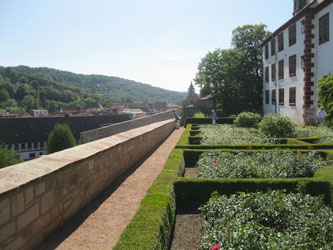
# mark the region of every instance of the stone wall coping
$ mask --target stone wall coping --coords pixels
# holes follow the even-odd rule
[[[161,121],[114,135],[94,141],[90,142],[57,152],[49,155],[45,155],[39,158],[0,169],[0,195],[13,191],[28,183],[36,181],[44,176],[51,174],[66,166],[73,164],[102,152],[110,148],[143,134],[148,133],[153,130],[174,121],[173,119],[168,119],[170,120]]]

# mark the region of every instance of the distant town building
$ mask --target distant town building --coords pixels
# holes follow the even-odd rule
[[[0,142],[3,143],[8,150],[14,150],[23,160],[28,160],[40,157],[45,150],[47,140],[50,133],[54,128],[57,123],[63,124],[67,124],[72,132],[78,143],[80,138],[80,133],[86,131],[121,122],[126,121],[131,119],[129,115],[125,114],[121,115],[76,116],[49,117],[23,118],[0,118]]]
[[[273,32],[271,36],[262,43],[263,51],[263,70],[264,74],[263,85],[263,95],[264,113],[280,113],[291,118],[295,122],[301,124],[314,124],[316,119],[316,113],[318,109],[318,81],[323,77],[333,73],[333,38],[332,40],[333,28],[332,22],[333,14],[333,0],[294,0],[294,6],[293,17],[286,22],[279,28]]]
[[[131,119],[134,119],[144,117],[146,116],[144,111],[140,109],[130,108],[125,108],[124,110],[123,108],[122,114],[127,114],[131,116]]]
[[[40,109],[36,110],[30,110],[30,115],[33,117],[43,117],[48,116],[48,110]]]

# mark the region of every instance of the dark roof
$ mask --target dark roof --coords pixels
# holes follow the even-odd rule
[[[109,115],[107,116],[91,116],[57,117],[50,117],[28,118],[0,118],[0,142],[7,144],[12,143],[35,142],[43,141],[47,141],[48,136],[54,127],[57,123],[63,124],[64,123],[68,125],[77,141],[80,137],[80,133],[86,131],[98,128],[100,128],[102,124],[119,123],[117,122],[125,121],[129,119],[129,117],[125,115]]]

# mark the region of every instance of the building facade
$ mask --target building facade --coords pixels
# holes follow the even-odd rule
[[[302,124],[314,124],[316,121],[316,113],[318,109],[318,82],[322,77],[333,74],[333,41],[331,37],[333,33],[333,26],[332,22],[333,14],[333,0],[294,0],[294,8],[293,17],[285,23],[268,38],[262,43],[263,51],[263,69],[264,73],[263,86],[263,91],[264,113],[279,113],[285,116],[289,116],[295,123]]]

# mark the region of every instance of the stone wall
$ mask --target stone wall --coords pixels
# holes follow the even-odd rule
[[[88,203],[110,184],[117,177],[137,162],[169,135],[175,128],[175,120],[166,120],[95,141],[49,155],[43,156],[41,158],[0,169],[0,249],[31,249],[43,240],[48,234],[61,225],[81,208]]]
[[[174,118],[173,113],[173,111],[168,111],[164,112],[149,116],[128,121],[123,122],[108,126],[88,131],[80,133],[80,144],[86,143],[113,135],[133,129],[137,128],[161,121],[172,119]],[[181,109],[176,110],[176,111],[178,115],[182,116],[182,109]]]

